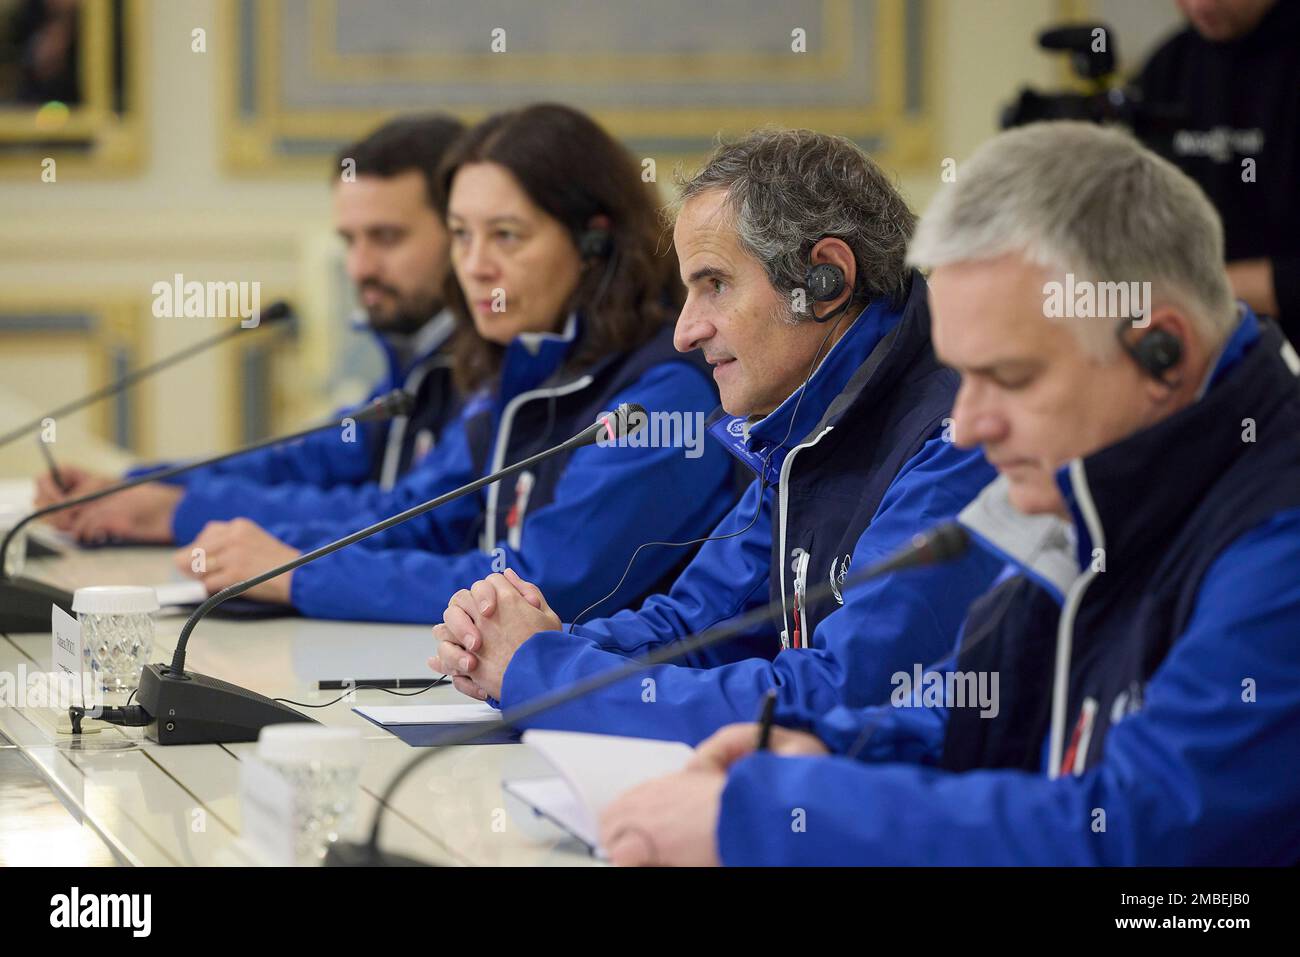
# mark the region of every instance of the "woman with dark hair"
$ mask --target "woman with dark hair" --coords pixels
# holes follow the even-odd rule
[[[490,117],[463,135],[443,159],[439,203],[452,237],[456,276],[449,278],[445,299],[457,315],[460,333],[454,345],[457,382],[467,394],[498,373],[508,343],[520,332],[558,332],[569,314],[583,314],[583,333],[567,363],[574,369],[587,367],[607,356],[634,351],[674,321],[682,299],[675,252],[664,235],[653,188],[642,181],[639,168],[629,153],[586,115],[565,106],[542,104]],[[491,298],[494,266],[509,270],[515,261],[532,265],[536,252],[552,256],[553,261],[515,279],[508,297]],[[476,211],[488,213],[482,238],[500,251],[500,255],[475,258],[474,235],[466,214]],[[513,219],[497,208],[501,197],[512,194],[522,208]],[[534,230],[549,234],[532,244]],[[572,240],[571,245],[558,240],[563,232]]]
[[[636,547],[649,541],[684,541],[706,536],[735,501],[730,468],[720,444],[704,440],[703,418],[718,402],[707,367],[672,348],[672,325],[679,300],[676,257],[661,236],[654,187],[643,182],[636,161],[589,117],[563,106],[537,105],[491,117],[467,132],[445,155],[437,200],[451,236],[452,273],[445,296],[458,324],[452,349],[464,407],[441,441],[390,493],[377,492],[362,514],[351,508],[333,515],[326,495],[318,522],[261,529],[249,522],[213,523],[176,560],[189,572],[194,548],[204,549],[204,582],[212,592],[329,541],[558,444],[622,402],[640,403],[652,414],[641,441],[574,450],[257,587],[251,594],[322,618],[437,622],[455,591],[507,566],[542,585],[555,612],[570,618],[613,590],[601,613],[626,607],[650,592],[690,556],[681,548],[644,549],[619,583]]]

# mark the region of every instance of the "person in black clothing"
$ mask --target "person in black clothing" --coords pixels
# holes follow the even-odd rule
[[[1258,312],[1277,318],[1293,343],[1300,343],[1300,3],[1293,0],[1176,0],[1190,24],[1155,50],[1137,80],[1147,102],[1178,106],[1181,117],[1166,155],[1204,189],[1223,219],[1229,275],[1234,294]]]

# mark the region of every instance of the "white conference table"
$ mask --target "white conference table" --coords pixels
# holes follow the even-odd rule
[[[255,862],[240,841],[239,761],[255,752],[256,744],[161,746],[144,738],[142,729],[111,727],[78,740],[58,732],[54,710],[0,707],[0,730],[42,773],[70,812],[99,835],[121,863],[137,865],[240,865]],[[422,860],[445,865],[579,865],[596,863],[580,844],[543,825],[521,826],[505,811],[501,773],[541,773],[537,758],[523,745],[457,746],[417,768],[395,796],[383,824],[382,847]],[[341,693],[316,690],[315,680],[303,677],[316,650],[328,648],[330,662],[355,654],[357,678],[408,677],[367,673],[367,651],[387,642],[416,643],[416,635],[429,637],[429,627],[314,620],[294,617],[252,621],[204,619],[191,634],[185,667],[275,697],[308,703],[327,702]],[[326,725],[359,727],[364,745],[358,825],[367,829],[388,781],[405,762],[420,752],[350,710],[355,705],[466,703],[470,700],[447,685],[405,699],[376,690],[356,690],[354,700],[304,712]],[[24,574],[71,590],[87,585],[156,584],[172,577],[170,549],[91,549],[29,562]],[[0,639],[0,672],[50,670],[50,635],[11,634]],[[184,617],[159,617],[152,661],[169,660]],[[421,658],[409,672],[417,677],[425,668]],[[106,696],[106,704],[124,703],[124,696]]]

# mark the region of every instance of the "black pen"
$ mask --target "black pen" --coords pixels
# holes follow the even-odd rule
[[[441,680],[437,678],[422,678],[418,679],[410,678],[386,678],[367,680],[349,680],[323,679],[318,681],[318,690],[347,690],[351,688],[358,690],[392,690],[421,688],[425,689],[436,686]]]
[[[777,698],[777,693],[775,689],[771,689],[766,693],[763,703],[759,720],[759,729],[756,750],[761,751],[768,751],[774,717]]]
[[[63,478],[54,459],[48,443],[38,437],[38,443],[48,466],[52,478],[56,485],[63,494],[67,494],[71,488],[66,483]]]

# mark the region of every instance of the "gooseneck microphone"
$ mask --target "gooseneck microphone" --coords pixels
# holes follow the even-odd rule
[[[289,435],[272,438],[249,446],[201,460],[177,464],[38,509],[26,515],[11,527],[0,542],[0,631],[11,632],[45,631],[50,627],[50,604],[56,604],[70,612],[72,596],[65,591],[30,579],[10,578],[7,560],[11,544],[26,524],[50,514],[89,503],[150,482],[160,481],[252,452],[304,438],[314,433],[355,423],[382,421],[410,413],[414,401],[409,394],[400,389],[391,391],[352,413]]]
[[[202,340],[144,367],[131,371],[115,381],[15,428],[0,437],[0,447],[38,430],[47,419],[58,419],[125,390],[136,383],[178,363],[203,352],[247,330],[240,324]],[[286,301],[278,300],[259,313],[259,328],[279,323],[292,317],[293,309]]]
[[[300,555],[286,563],[216,592],[196,608],[182,627],[171,663],[145,666],[136,696],[148,727],[147,735],[161,744],[230,743],[256,740],[261,729],[269,724],[313,721],[299,712],[274,700],[214,678],[184,671],[187,645],[194,628],[212,609],[258,585],[339,550],[532,467],[547,458],[599,442],[617,442],[644,428],[647,418],[643,407],[627,402],[566,441],[442,495]]]
[[[400,769],[389,782],[379,800],[366,844],[336,843],[328,849],[326,866],[421,865],[416,859],[379,851],[382,819],[399,787],[416,768],[454,746],[464,745],[508,729],[525,720],[661,664],[670,663],[733,638],[768,623],[772,615],[781,611],[780,598],[734,619],[666,645],[656,651],[606,671],[599,672],[504,712],[499,720],[479,724],[424,750]],[[848,577],[842,587],[846,589],[899,570],[945,563],[962,556],[970,547],[970,533],[953,520],[915,535],[909,543],[884,559]],[[832,595],[833,589],[829,582],[807,591],[807,601],[819,601]]]

